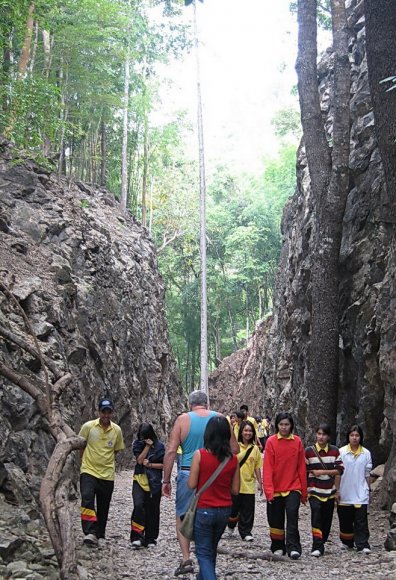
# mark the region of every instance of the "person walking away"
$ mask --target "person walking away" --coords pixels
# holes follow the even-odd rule
[[[344,467],[344,472],[341,479],[339,500],[337,510],[339,521],[341,545],[342,549],[351,549],[355,546],[358,552],[369,554],[371,550],[369,542],[368,511],[370,488],[370,482],[369,475],[372,468],[372,460],[370,451],[363,446],[363,431],[359,425],[353,425],[349,430],[347,436],[347,444],[339,450]]]
[[[83,543],[97,545],[99,539],[105,539],[105,532],[111,499],[114,487],[115,471],[115,455],[124,448],[124,443],[121,428],[111,420],[114,409],[113,403],[108,397],[100,400],[98,405],[99,417],[83,424],[78,435],[86,440],[85,448],[81,452],[80,486],[81,496],[81,520],[84,537]]]
[[[178,446],[182,446],[181,466],[177,477],[176,500],[176,533],[182,555],[182,559],[175,572],[176,576],[194,572],[194,568],[190,555],[190,541],[180,533],[179,528],[182,520],[191,502],[194,491],[188,487],[187,482],[189,477],[192,459],[195,451],[203,447],[204,433],[209,420],[220,414],[208,410],[208,399],[204,391],[192,391],[189,397],[190,411],[179,416],[176,420],[168,439],[164,459],[162,494],[171,499],[171,474]],[[232,453],[237,453],[238,447],[235,437],[229,426],[229,434]]]
[[[319,425],[316,431],[316,444],[305,449],[305,456],[307,465],[308,485],[308,499],[311,511],[312,547],[311,556],[319,557],[324,555],[325,545],[330,533],[334,509],[335,500],[339,501],[339,494],[340,478],[344,470],[339,450],[336,446],[329,444],[331,432],[329,425],[324,423]]]
[[[257,429],[257,435],[259,439],[262,449],[263,453],[265,450],[266,440],[267,440],[269,433],[267,420],[263,417],[262,416],[258,416],[256,417]]]
[[[136,460],[132,489],[133,509],[131,520],[130,540],[134,549],[145,547],[150,548],[156,545],[159,532],[163,460],[165,451],[165,446],[158,438],[150,423],[142,423],[139,427],[136,439],[133,443],[132,449]]]
[[[298,527],[298,518],[300,502],[305,504],[307,499],[307,480],[304,448],[300,438],[293,433],[294,421],[290,413],[282,412],[275,417],[275,434],[268,438],[264,458],[263,480],[265,493],[267,501],[267,517],[270,530],[271,550],[275,555],[284,555],[286,552],[291,559],[299,559],[302,552]],[[285,535],[285,516],[287,521]]]
[[[215,416],[210,419],[205,430],[203,448],[198,450],[193,457],[188,481],[188,485],[190,489],[199,491],[211,475],[226,458],[230,458],[218,476],[202,494],[198,501],[194,525],[194,534],[195,550],[199,565],[197,580],[216,580],[216,573],[215,569],[218,543],[224,531],[231,511],[232,495],[239,492],[239,469],[237,459],[232,453],[230,445],[230,430],[228,420],[221,416]]]
[[[232,511],[228,523],[228,537],[232,536],[235,528],[238,524],[238,530],[242,540],[249,542],[253,541],[252,531],[254,522],[256,482],[261,495],[263,493],[261,475],[262,461],[262,456],[259,448],[255,445],[256,435],[253,424],[249,421],[243,421],[240,428],[239,437],[239,452],[237,456],[240,469],[240,487],[238,495],[233,496],[233,500]]]

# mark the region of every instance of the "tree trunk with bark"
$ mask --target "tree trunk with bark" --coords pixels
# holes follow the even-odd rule
[[[37,338],[33,333],[31,324],[19,303],[5,283],[1,282],[0,289],[4,296],[13,303],[23,318],[27,329],[26,335],[19,329],[17,334],[11,330],[0,325],[0,337],[14,349],[18,348],[27,352],[39,361],[44,372],[45,381],[36,377],[33,383],[28,376],[11,368],[0,360],[0,375],[16,385],[33,398],[56,443],[40,487],[40,501],[44,518],[59,565],[62,580],[74,580],[80,577],[78,572],[73,534],[72,518],[69,510],[67,496],[68,481],[62,478],[63,468],[71,451],[83,448],[85,444],[84,440],[76,435],[72,429],[66,424],[60,412],[60,396],[72,380],[70,373],[60,377],[56,365],[41,352]],[[48,369],[53,377],[50,383]],[[34,346],[29,343],[32,337]]]
[[[317,0],[298,0],[299,35],[297,67],[303,136],[308,164],[315,216],[315,227],[313,243],[314,266],[311,275],[311,330],[308,375],[308,406],[307,427],[312,430],[321,420],[330,423],[335,433],[337,407],[339,328],[339,288],[338,269],[342,230],[342,224],[348,189],[350,69],[348,54],[348,39],[345,6],[345,0],[331,0],[333,36],[334,70],[333,103],[333,146],[329,146],[321,110],[318,88],[317,59]]]
[[[147,194],[148,172],[149,149],[148,134],[148,123],[147,112],[145,112],[144,125],[144,132],[143,155],[143,163],[142,186],[142,196],[141,221],[143,226],[147,226]]]
[[[106,125],[104,120],[102,116],[100,127],[100,143],[101,149],[100,172],[100,185],[105,188],[106,184]]]
[[[396,76],[396,0],[365,0],[364,4],[366,27],[366,48],[370,89],[373,105],[375,121],[375,130],[385,174],[386,188],[382,193],[381,204],[381,217],[384,222],[396,223],[396,91],[387,91],[391,84],[380,82],[387,78]]]
[[[122,211],[126,213],[128,192],[128,119],[129,97],[130,66],[130,55],[128,50],[126,55],[124,69],[124,91],[123,114],[123,128],[122,151],[121,184],[121,198],[120,202]]]
[[[20,59],[18,65],[18,75],[20,79],[25,77],[28,65],[32,40],[34,21],[33,15],[35,10],[35,4],[31,3],[28,10],[28,14],[27,19],[25,36],[21,54]]]

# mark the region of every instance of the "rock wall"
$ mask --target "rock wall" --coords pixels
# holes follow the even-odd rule
[[[396,327],[394,320],[396,301],[396,248],[395,225],[384,221],[381,210],[381,194],[385,186],[382,165],[376,141],[366,62],[363,2],[353,0],[349,2],[350,56],[352,68],[350,186],[343,225],[343,236],[340,257],[340,369],[337,426],[339,443],[344,443],[346,431],[353,422],[361,424],[365,434],[365,443],[372,452],[375,464],[386,462],[382,501],[388,508],[396,499]],[[298,152],[296,192],[285,207],[282,224],[283,241],[272,321],[268,335],[250,356],[252,366],[258,374],[257,396],[262,398],[261,404],[273,415],[280,410],[292,410],[300,435],[308,437],[314,426],[307,423],[306,367],[310,338],[310,272],[315,256],[312,246],[311,232],[314,228],[309,177],[303,145]],[[323,113],[327,121],[327,128],[331,132],[331,92],[332,56],[330,50],[322,59],[319,69],[319,79]],[[241,374],[228,389],[237,393]]]
[[[231,411],[239,409],[241,404],[247,404],[249,408],[249,413],[255,415],[264,413],[261,378],[264,364],[264,353],[266,346],[266,338],[270,324],[270,318],[259,323],[249,342],[248,347],[240,350],[228,357],[224,358],[218,368],[209,375],[208,383],[211,407],[227,414]]]
[[[344,442],[347,428],[356,421],[361,425],[365,434],[365,443],[371,451],[376,464],[387,461],[384,485],[385,501],[389,507],[396,495],[396,464],[394,435],[396,431],[395,394],[396,364],[396,330],[394,322],[395,286],[395,226],[381,219],[381,196],[385,183],[374,131],[374,118],[370,97],[364,41],[365,37],[363,3],[351,2],[350,29],[351,33],[350,52],[352,70],[350,186],[343,225],[343,236],[340,257],[340,370],[337,425],[339,442]],[[306,422],[307,399],[305,385],[305,375],[310,336],[310,273],[315,254],[311,245],[312,218],[309,179],[304,152],[302,147],[297,158],[298,186],[295,194],[286,207],[282,224],[284,240],[276,294],[277,297],[264,368],[265,400],[274,404],[275,409],[288,408],[296,415],[298,428],[303,436],[313,427]],[[328,120],[328,128],[331,132],[331,52],[321,62],[319,87],[322,98],[322,109]]]
[[[63,414],[77,432],[82,423],[97,416],[97,402],[103,395],[112,397],[116,406],[115,420],[122,427],[127,448],[119,460],[126,465],[130,460],[130,444],[140,420],[149,419],[162,436],[177,413],[183,407],[181,390],[168,340],[164,309],[164,286],[157,269],[155,249],[146,229],[120,212],[118,202],[107,192],[79,183],[73,185],[27,161],[16,165],[9,143],[0,141],[0,250],[1,280],[9,286],[32,325],[43,354],[51,358],[60,375],[70,371],[74,380],[62,397]],[[0,378],[0,491],[17,500],[11,482],[24,475],[36,495],[42,474],[53,445],[46,426],[31,398],[14,385]],[[30,375],[31,380],[45,377],[40,361],[0,337],[0,359],[11,367]],[[0,296],[0,325],[17,335],[26,330],[22,312],[1,291]]]

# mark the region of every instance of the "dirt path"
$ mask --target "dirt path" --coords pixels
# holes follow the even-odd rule
[[[387,513],[371,508],[369,518],[372,554],[366,555],[354,552],[346,553],[340,550],[338,536],[338,521],[335,515],[333,529],[327,547],[325,557],[317,559],[310,556],[310,531],[309,508],[304,507],[300,508],[300,531],[303,548],[302,558],[296,562],[284,557],[281,561],[269,561],[235,557],[236,553],[244,552],[253,556],[260,552],[267,552],[269,547],[269,536],[266,515],[266,502],[257,495],[254,533],[255,541],[247,547],[238,536],[230,539],[222,539],[219,546],[228,550],[232,553],[218,555],[217,569],[218,579],[234,578],[240,580],[250,579],[254,576],[259,579],[272,580],[282,578],[282,580],[295,579],[323,580],[330,578],[345,580],[368,580],[382,578],[396,579],[396,552],[386,552],[382,546],[388,526]],[[137,580],[172,578],[180,558],[179,548],[175,537],[174,518],[174,502],[163,497],[161,505],[161,530],[157,547],[153,549],[132,550],[129,539],[130,516],[132,508],[131,489],[133,472],[125,471],[117,475],[107,531],[107,545],[99,549],[84,548],[81,556],[91,560],[96,571],[96,578],[114,580],[133,578]],[[81,561],[83,566],[92,569],[87,562]],[[195,579],[195,575],[188,575],[183,578]]]

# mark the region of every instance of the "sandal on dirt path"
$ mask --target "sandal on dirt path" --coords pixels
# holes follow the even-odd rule
[[[174,576],[177,576],[194,572],[193,562],[190,559],[185,561],[181,561],[178,567],[174,572]]]

